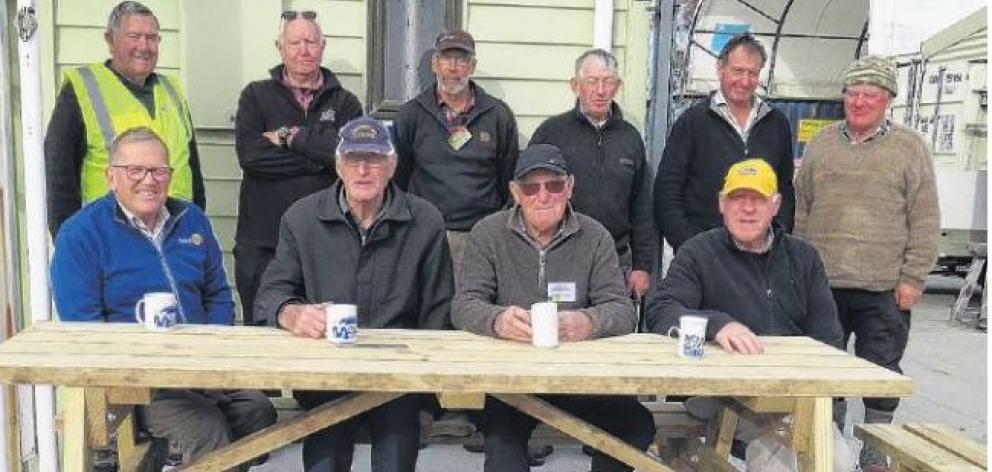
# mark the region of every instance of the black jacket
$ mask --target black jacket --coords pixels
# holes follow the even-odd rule
[[[341,185],[340,181],[331,187],[299,200],[287,210],[281,224],[280,237],[275,256],[263,276],[254,309],[257,317],[268,319],[270,325],[277,326],[278,309],[288,302],[319,303],[331,301],[358,305],[359,327],[450,329],[450,302],[453,295],[452,263],[441,216],[435,208],[423,199],[405,194],[392,184],[388,190],[391,194],[383,214],[371,227],[364,245],[357,228],[342,211],[338,198]]]
[[[85,125],[76,93],[70,82],[66,81],[60,91],[48,125],[44,141],[44,150],[46,165],[46,181],[49,229],[53,239],[62,223],[76,212],[82,205],[81,175],[83,159],[87,151],[87,143]],[[189,140],[189,164],[192,176],[193,203],[201,209],[206,209],[205,191],[195,136]],[[149,76],[144,86],[139,86],[125,79],[112,68],[110,68],[121,81],[150,112],[155,113],[153,87],[158,76],[154,73]],[[109,59],[105,64],[109,65]]]
[[[239,163],[243,171],[240,193],[236,243],[275,249],[278,236],[279,220],[287,208],[298,199],[329,186],[335,181],[334,156],[338,140],[338,130],[347,122],[362,115],[362,106],[355,96],[341,86],[334,73],[322,67],[323,86],[306,110],[302,109],[282,80],[284,65],[279,65],[270,70],[271,78],[250,83],[243,89],[239,100],[235,126],[235,144]],[[262,133],[275,130],[283,126],[300,127],[289,149],[272,144]]]
[[[620,108],[614,103],[611,116],[601,128],[596,129],[581,112],[577,103],[574,109],[546,120],[535,131],[529,144],[544,143],[553,144],[561,149],[575,177],[572,204],[575,210],[593,218],[606,227],[615,241],[622,266],[630,266],[634,269],[653,272],[657,256],[658,242],[654,218],[651,192],[652,176],[646,162],[644,144],[640,134],[632,125],[623,119]]]
[[[685,111],[672,127],[659,167],[654,190],[655,219],[659,231],[676,251],[687,240],[696,234],[723,225],[718,206],[718,195],[729,167],[735,163],[750,158],[761,158],[767,161],[777,173],[779,190],[784,199],[775,222],[787,231],[792,231],[795,201],[792,182],[794,169],[791,131],[787,117],[780,111],[766,104],[767,109],[753,125],[746,144],[727,121],[710,108],[711,96]]]
[[[647,300],[647,327],[651,332],[666,333],[671,326],[677,326],[682,314],[708,317],[707,336],[710,340],[723,326],[732,321],[740,322],[759,335],[792,336],[808,336],[836,347],[841,347],[843,334],[824,267],[815,249],[805,241],[776,229],[771,250],[761,255],[739,250],[725,228],[717,228],[700,234],[687,241],[676,255],[664,280],[652,287]]]
[[[395,142],[399,159],[394,181],[403,189],[427,199],[439,209],[444,217],[446,227],[450,230],[467,231],[480,219],[503,208],[509,197],[508,185],[511,179],[519,151],[517,126],[513,113],[505,103],[487,94],[479,85],[469,82],[475,94],[475,103],[466,126],[473,138],[457,151],[449,145],[444,112],[438,104],[435,83],[400,108],[394,124]]]

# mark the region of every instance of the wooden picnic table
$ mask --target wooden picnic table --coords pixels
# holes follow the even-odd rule
[[[136,324],[50,322],[34,325],[0,345],[0,382],[11,384],[52,384],[62,386],[64,471],[85,471],[89,441],[103,420],[88,412],[94,404],[107,409],[130,398],[148,399],[152,388],[296,389],[349,391],[353,393],[240,440],[183,467],[187,471],[219,471],[411,392],[435,393],[444,407],[481,408],[487,393],[643,471],[670,471],[666,465],[541,400],[534,394],[607,394],[646,395],[667,394],[740,397],[744,405],[765,401],[753,397],[778,397],[794,404],[793,440],[805,471],[830,472],[832,464],[832,396],[908,397],[913,391],[913,380],[806,337],[763,337],[765,355],[731,355],[709,343],[703,360],[684,359],[675,355],[674,340],[655,334],[638,334],[562,345],[553,350],[456,331],[361,329],[358,344],[339,348],[324,340],[298,338],[276,328],[187,325],[167,333],[151,332]]]

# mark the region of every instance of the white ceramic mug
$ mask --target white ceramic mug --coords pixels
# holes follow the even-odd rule
[[[146,329],[154,331],[168,331],[176,327],[179,323],[179,315],[177,301],[175,295],[171,292],[151,292],[146,294],[135,304],[135,320],[139,323],[143,324]]]
[[[327,340],[336,345],[342,345],[353,344],[357,342],[358,331],[357,320],[357,306],[352,304],[337,304],[331,303],[325,306],[326,325],[325,328],[325,333]]]
[[[530,311],[532,334],[532,345],[539,347],[554,347],[558,346],[559,340],[558,314],[556,302],[540,302],[532,305]]]
[[[706,336],[706,328],[708,319],[704,317],[687,315],[679,317],[679,327],[673,326],[668,330],[668,335],[672,336],[673,331],[678,333],[677,353],[680,357],[689,358],[701,358],[704,354],[704,347]]]

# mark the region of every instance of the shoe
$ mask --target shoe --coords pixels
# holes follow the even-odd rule
[[[890,472],[890,468],[888,466],[887,456],[869,445],[865,444],[862,448],[859,457],[859,465],[862,472]]]

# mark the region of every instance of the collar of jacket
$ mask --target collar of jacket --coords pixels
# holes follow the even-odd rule
[[[331,187],[321,192],[319,196],[317,218],[322,221],[347,224],[349,223],[338,202],[338,196],[343,183],[339,178]],[[391,180],[386,189],[391,198],[386,199],[388,204],[379,222],[389,221],[403,223],[411,221],[412,217],[407,195],[400,190]]]
[[[772,107],[767,103],[767,99],[762,99],[758,104],[758,108],[752,127],[759,122],[772,111]],[[707,108],[722,120],[736,129],[736,125],[732,123],[727,122],[727,120],[716,108],[717,106],[713,99],[717,91],[712,91],[706,99]]]
[[[604,129],[618,122],[623,120],[623,115],[620,107],[614,100],[611,104],[611,114],[600,128],[600,129]],[[587,116],[582,113],[579,101],[577,98],[573,109],[573,116],[578,120],[591,128],[595,128]]]
[[[316,93],[318,95],[322,94],[330,90],[336,89],[341,87],[340,83],[333,72],[326,68],[320,67],[319,69],[323,77],[323,83],[321,87]],[[283,83],[283,77],[285,66],[284,64],[279,64],[269,70],[270,76],[273,80],[288,91],[288,89]]]
[[[183,201],[172,197],[168,197],[165,204],[170,216],[163,227],[162,232],[163,240],[167,238],[178,222],[187,213],[189,203]],[[104,203],[110,205],[112,209],[112,216],[115,222],[130,228],[132,227],[112,191],[109,191],[102,199]]]
[[[446,126],[443,116],[443,112],[438,102],[437,96],[435,92],[437,88],[437,83],[435,80],[431,85],[423,90],[416,98],[416,102],[442,124]],[[479,116],[495,106],[496,102],[491,96],[487,94],[483,88],[470,79],[469,84],[475,96],[475,105],[469,114],[469,117],[466,123],[471,123]]]
[[[771,230],[773,234],[773,241],[766,252],[759,254],[742,250],[738,246],[731,236],[729,232],[725,226],[721,227],[720,229],[723,233],[721,238],[726,246],[732,251],[743,254],[749,254],[764,255],[772,253],[785,237],[785,232],[774,219],[771,225]]]
[[[551,249],[570,237],[570,236],[579,232],[581,228],[577,218],[570,202],[568,201],[565,212],[564,219],[559,230],[555,236],[545,249]],[[539,245],[535,239],[527,233],[524,223],[520,205],[516,203],[509,215],[507,222],[507,227],[537,250],[541,249]]]

